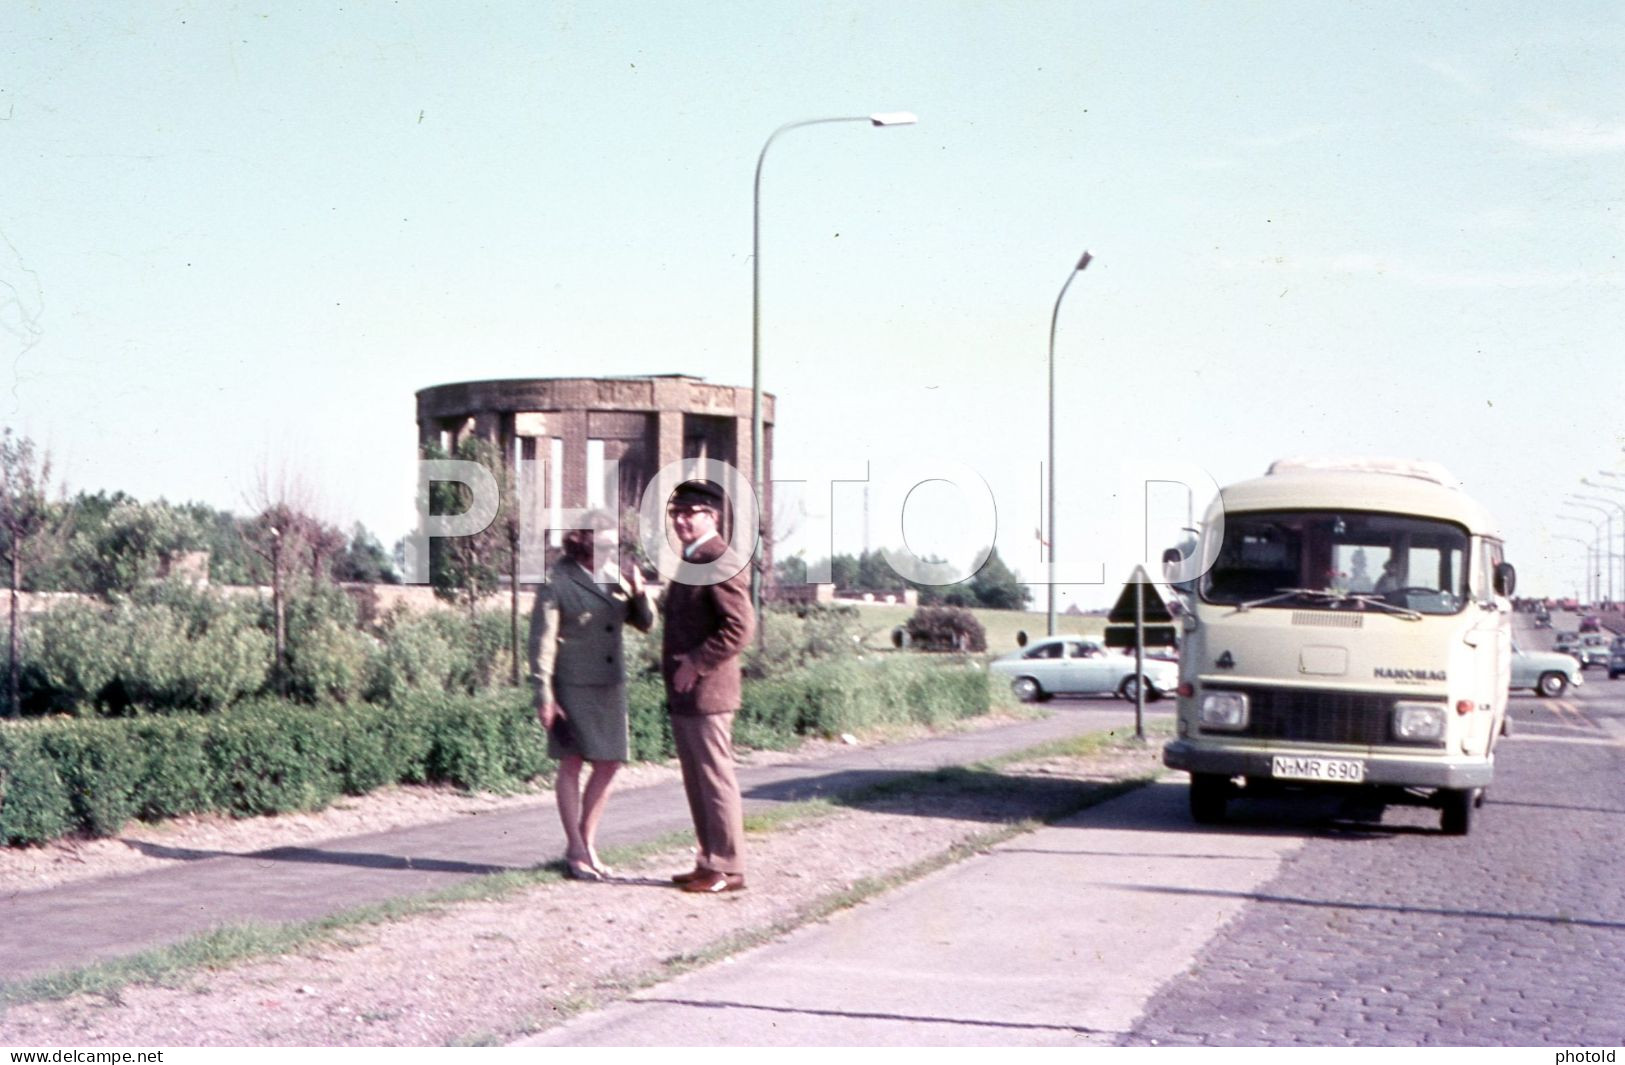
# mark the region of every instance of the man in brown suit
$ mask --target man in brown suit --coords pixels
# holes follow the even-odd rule
[[[724,493],[708,481],[690,481],[678,486],[667,512],[687,565],[706,568],[713,577],[728,576],[718,584],[683,583],[681,572],[665,592],[662,661],[673,734],[698,843],[695,869],[671,878],[686,891],[700,894],[744,890],[743,815],[731,740],[732,724],[741,699],[740,655],[752,637],[755,620],[750,602],[748,569],[717,535]]]

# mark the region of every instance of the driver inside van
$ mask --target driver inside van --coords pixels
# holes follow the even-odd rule
[[[1379,595],[1397,590],[1403,585],[1400,573],[1400,561],[1397,556],[1389,559],[1383,564],[1383,570],[1374,587],[1374,592]]]

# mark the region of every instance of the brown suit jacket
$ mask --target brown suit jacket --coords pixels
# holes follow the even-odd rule
[[[663,598],[664,623],[662,660],[669,711],[676,715],[703,715],[738,711],[741,698],[741,674],[739,656],[753,636],[755,620],[750,601],[748,565],[722,584],[692,585],[671,581]],[[737,556],[726,554],[726,545],[718,538],[705,542],[689,561],[702,564],[721,560],[726,569],[739,565]],[[672,687],[678,655],[686,655],[699,672],[699,679],[691,691],[681,694]]]

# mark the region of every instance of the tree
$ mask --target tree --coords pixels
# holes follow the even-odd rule
[[[499,489],[498,513],[485,529],[468,535],[433,539],[431,543],[430,582],[438,597],[467,606],[471,640],[477,640],[478,605],[482,597],[497,589],[505,573],[510,581],[510,645],[512,682],[519,683],[519,639],[518,604],[520,592],[518,574],[521,525],[514,478],[498,449],[489,442],[472,436],[456,446],[456,458],[479,463],[492,473]],[[430,489],[430,512],[435,515],[455,515],[467,511],[472,504],[472,491],[462,482],[435,482]],[[445,458],[445,453],[431,443],[422,450],[424,459]]]
[[[320,584],[329,571],[332,560],[348,545],[348,539],[342,531],[335,526],[308,516],[304,546],[310,557],[312,585]]]
[[[272,594],[273,636],[273,680],[279,695],[287,696],[288,690],[287,648],[287,587],[292,569],[301,552],[307,523],[296,509],[284,502],[272,502],[244,525],[244,538],[256,555],[267,565]]]
[[[287,623],[287,601],[292,573],[307,558],[320,558],[311,554],[310,541],[322,528],[322,523],[313,517],[312,492],[303,480],[283,469],[274,472],[262,466],[249,501],[259,512],[242,525],[243,540],[260,564],[260,573],[269,579],[272,592],[273,664],[275,686],[279,695],[287,696],[289,691]]]
[[[358,521],[352,528],[348,545],[333,559],[332,574],[334,579],[342,582],[394,584],[400,583],[400,577],[390,555],[379,540]]]
[[[808,566],[806,560],[798,554],[779,559],[774,566],[776,584],[787,586],[798,586],[805,585],[808,580]]]
[[[990,548],[989,556],[969,583],[969,589],[977,604],[986,608],[1014,610],[1025,609],[1031,598],[1031,592],[1019,579],[1018,575],[1003,562],[995,548]]]
[[[88,579],[89,591],[99,595],[126,594],[161,576],[167,564],[182,552],[198,549],[203,543],[202,529],[192,515],[161,500],[152,504],[142,504],[132,500],[121,500],[105,516],[99,527],[78,538],[76,545],[80,554],[76,568]]]
[[[9,659],[6,716],[15,717],[20,713],[20,647],[19,598],[26,563],[43,548],[61,526],[61,509],[53,507],[48,497],[51,470],[49,455],[39,455],[32,440],[14,435],[8,426],[0,437],[0,557],[6,563],[9,577],[10,601]]]

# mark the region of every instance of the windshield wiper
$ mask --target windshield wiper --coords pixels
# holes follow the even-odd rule
[[[1237,613],[1300,596],[1314,597],[1331,603],[1357,603],[1363,608],[1368,605],[1377,607],[1409,620],[1421,620],[1423,615],[1417,611],[1388,603],[1381,596],[1358,593],[1344,593],[1326,589],[1311,589],[1285,588],[1270,596],[1241,603],[1236,606]]]
[[[1422,620],[1423,616],[1420,612],[1410,608],[1398,606],[1387,602],[1383,597],[1377,595],[1363,594],[1351,594],[1345,598],[1361,603],[1377,607],[1409,620]]]
[[[1262,598],[1237,604],[1236,612],[1244,612],[1253,608],[1266,605],[1299,596],[1316,596],[1334,599],[1338,598],[1340,594],[1321,590],[1290,588],[1278,589],[1276,594]]]

